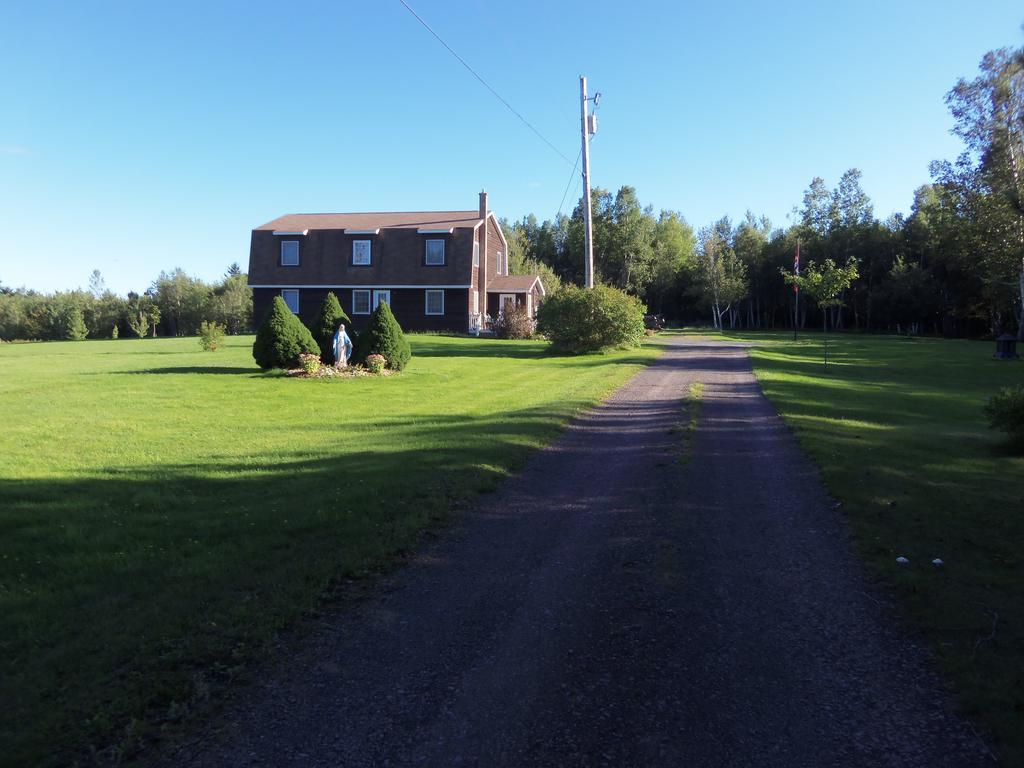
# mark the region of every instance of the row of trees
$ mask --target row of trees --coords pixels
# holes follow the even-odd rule
[[[789,228],[774,228],[767,218],[749,213],[736,225],[727,217],[695,231],[678,212],[642,207],[635,189],[625,185],[614,194],[605,189],[593,189],[595,271],[599,279],[644,299],[651,311],[682,321],[710,318],[716,326],[767,328],[817,325],[825,328],[978,335],[1015,329],[1024,339],[1024,49],[988,52],[974,81],[960,80],[946,98],[966,150],[956,162],[934,162],[931,182],[917,189],[910,214],[878,219],[856,168],[848,170],[831,190],[822,178],[813,178]],[[583,282],[583,201],[570,215],[539,223],[534,215],[505,225],[510,243],[510,269],[524,273],[541,271],[549,281]],[[807,301],[795,312],[793,291],[786,278],[799,246],[804,268],[829,262],[857,277],[824,310]]]
[[[120,336],[196,335],[204,321],[220,323],[231,334],[248,332],[252,322],[252,293],[239,266],[233,263],[220,281],[209,283],[188,275],[181,269],[161,273],[146,292],[121,296],[107,289],[99,270],[92,272],[88,289],[44,294],[32,290],[8,288],[0,285],[0,339],[80,340],[87,338],[116,338]]]

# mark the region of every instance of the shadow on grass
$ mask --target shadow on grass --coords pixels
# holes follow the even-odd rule
[[[416,337],[413,342],[413,357],[471,357],[494,358],[539,359],[550,357],[546,346],[536,343],[529,345],[495,339],[466,339],[465,344],[455,345],[431,341],[431,337]]]
[[[995,442],[990,449],[993,456],[1001,458],[1017,458],[1024,457],[1024,439],[1018,440],[1003,437]]]
[[[0,560],[0,583],[17,585],[0,593],[0,699],[6,702],[0,737],[12,765],[64,765],[89,752],[115,746],[131,754],[146,738],[147,726],[202,707],[207,695],[243,672],[247,662],[262,653],[279,630],[316,605],[334,581],[390,561],[415,547],[421,532],[478,493],[491,491],[589,402],[583,400],[474,418],[437,412],[414,420],[382,420],[393,439],[353,451],[353,438],[366,424],[335,424],[339,445],[332,454],[264,454],[206,457],[193,463],[134,467],[109,466],[88,477],[0,479],[0,537],[9,556]],[[656,407],[678,409],[678,403],[652,404],[650,414],[614,411],[610,425],[616,429],[644,428],[645,416],[657,420]],[[169,368],[149,372],[262,374],[251,368]],[[130,722],[141,726],[124,741]]]
[[[206,374],[249,375],[255,377],[261,377],[273,375],[281,375],[281,372],[264,371],[256,367],[200,366],[183,366],[179,367],[169,367],[142,369],[121,372],[130,375],[153,374],[161,375],[168,374]]]
[[[432,343],[429,337],[420,337],[415,340],[413,347],[413,357],[436,358],[463,358],[467,357],[520,359],[527,360],[576,360],[578,365],[585,366],[604,363],[625,364],[646,364],[651,362],[651,357],[633,356],[625,358],[601,352],[592,352],[577,354],[554,348],[546,342],[536,340],[524,342],[490,339],[468,339],[466,344],[458,346],[447,344]]]

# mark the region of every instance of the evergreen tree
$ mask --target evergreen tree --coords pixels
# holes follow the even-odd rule
[[[253,347],[253,356],[257,364],[263,369],[280,368],[293,368],[297,366],[299,355],[304,353],[319,354],[319,348],[309,331],[287,306],[281,296],[276,296],[273,302],[270,311],[258,330]]]
[[[311,332],[319,347],[321,359],[325,364],[332,364],[336,362],[334,358],[333,339],[339,324],[345,324],[346,330],[351,338],[355,339],[355,334],[351,327],[351,321],[342,308],[334,292],[328,292],[322,303],[319,311],[309,326]]]
[[[363,363],[370,354],[382,354],[387,359],[387,367],[398,371],[402,370],[411,358],[411,350],[407,340],[400,326],[394,317],[387,303],[381,302],[371,315],[367,328],[361,332],[354,344],[353,358],[356,363]]]
[[[78,341],[86,339],[88,332],[84,320],[81,308],[77,306],[70,306],[63,314],[61,321],[61,331],[65,339]]]

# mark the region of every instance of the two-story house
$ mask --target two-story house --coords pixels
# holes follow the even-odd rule
[[[398,322],[407,330],[467,331],[482,327],[485,314],[495,318],[509,302],[523,305],[533,314],[545,292],[539,276],[512,276],[508,274],[508,244],[494,214],[487,209],[487,193],[481,191],[476,211],[303,214],[284,215],[252,231],[248,281],[253,291],[255,323],[259,323],[278,294],[303,321],[312,320],[327,293],[332,290],[358,329],[381,300],[389,304]]]

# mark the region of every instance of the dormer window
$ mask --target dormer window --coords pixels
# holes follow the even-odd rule
[[[281,266],[299,266],[299,241],[289,240],[281,241],[281,249],[280,262]]]
[[[445,241],[441,239],[429,239],[425,241],[425,265],[430,266],[444,266],[445,262]]]
[[[372,242],[369,240],[354,240],[352,243],[352,266],[370,266],[372,263]]]

